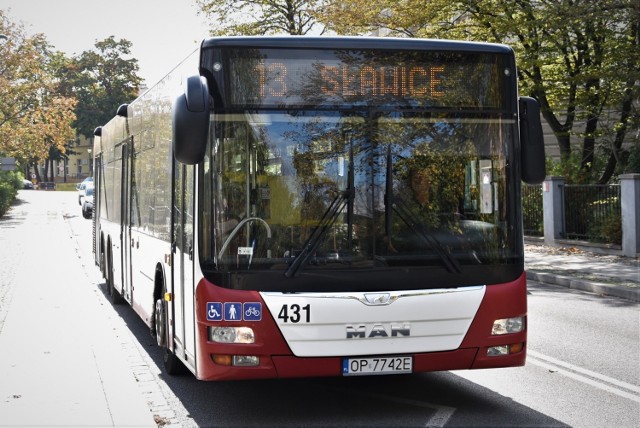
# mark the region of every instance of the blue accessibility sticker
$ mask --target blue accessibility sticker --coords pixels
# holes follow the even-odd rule
[[[261,321],[262,313],[262,307],[260,302],[245,302],[243,305],[243,315],[245,321]]]
[[[223,306],[221,302],[207,302],[207,321],[222,321],[223,317]]]

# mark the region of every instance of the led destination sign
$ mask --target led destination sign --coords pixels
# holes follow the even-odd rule
[[[402,66],[374,66],[366,65],[359,67],[354,67],[345,65],[337,66],[332,66],[324,64],[315,64],[314,68],[319,79],[317,87],[320,93],[328,97],[340,97],[344,99],[351,97],[371,97],[392,95],[398,97],[441,97],[445,95],[444,86],[446,75],[445,66],[435,66],[431,67],[419,66],[406,67]],[[292,64],[283,62],[273,62],[268,64],[260,63],[255,67],[259,77],[259,85],[260,97],[285,97],[291,94],[289,85],[299,83],[296,78],[291,82],[288,78]],[[299,65],[293,69],[294,75],[301,70]]]
[[[501,106],[504,71],[499,73],[499,57],[486,55],[468,55],[425,52],[390,53],[386,52],[348,52],[324,51],[319,54],[315,51],[278,51],[274,50],[258,51],[252,50],[253,57],[247,57],[247,53],[230,59],[230,74],[236,78],[227,82],[231,104],[235,106],[278,107],[295,106],[382,105],[403,106],[497,108]]]

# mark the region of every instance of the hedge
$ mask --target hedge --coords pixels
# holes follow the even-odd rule
[[[17,195],[17,191],[23,187],[22,177],[21,174],[13,171],[11,172],[2,171],[0,174],[0,217],[2,217],[8,210],[13,203]]]

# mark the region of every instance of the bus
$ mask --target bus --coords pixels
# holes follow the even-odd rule
[[[215,380],[392,374],[521,366],[526,362],[527,307],[520,183],[541,183],[545,174],[539,104],[532,98],[518,96],[514,51],[506,45],[437,40],[353,37],[273,37],[225,37],[208,39],[158,83],[129,104],[120,105],[114,118],[96,130],[93,150],[95,175],[94,254],[113,302],[126,301],[147,325],[164,354],[164,369],[171,375],[189,369],[200,380]]]

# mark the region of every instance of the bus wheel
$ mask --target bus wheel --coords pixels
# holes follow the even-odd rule
[[[102,275],[105,279],[107,278],[106,273],[105,253],[104,249],[104,245],[101,240],[100,248],[99,261],[99,268]]]
[[[113,271],[112,254],[110,250],[107,258],[106,277],[106,283],[108,290],[109,297],[112,304],[120,304],[124,301],[120,294],[115,288],[113,277],[114,277]]]
[[[184,371],[182,362],[179,359],[169,347],[168,338],[167,302],[164,299],[165,291],[163,288],[163,291],[159,297],[155,300],[152,333],[155,329],[155,335],[157,344],[161,347],[163,354],[163,362],[166,373],[170,375],[175,375],[182,374]]]

